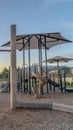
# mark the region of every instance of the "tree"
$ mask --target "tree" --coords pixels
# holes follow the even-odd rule
[[[4,78],[8,78],[8,69],[5,67],[2,71],[2,77]]]

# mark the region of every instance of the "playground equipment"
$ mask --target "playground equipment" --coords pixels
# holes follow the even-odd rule
[[[21,50],[23,50],[23,63],[25,69],[25,51],[26,50],[28,50],[28,60],[29,72],[28,77],[29,75],[28,80],[28,91],[31,95],[31,86],[30,81],[31,83],[31,77],[30,62],[30,49],[38,49],[39,51],[39,66],[41,70],[42,68],[42,49],[45,49],[45,53],[46,67],[46,80],[48,80],[47,77],[47,50],[54,46],[65,43],[70,42],[72,41],[68,40],[65,38],[59,33],[46,33],[34,34],[20,35],[16,36],[16,25],[11,25],[10,32],[10,41],[3,45],[4,46],[12,47],[11,48],[11,59],[10,70],[11,68],[10,75],[10,86],[11,84],[10,88],[11,92],[10,90],[10,105],[11,109],[14,109],[16,106],[16,49]],[[47,85],[47,93],[48,91],[48,83]],[[25,70],[24,68],[24,76],[25,74]],[[42,73],[41,74],[42,76]],[[24,77],[25,79],[25,76]]]
[[[45,85],[47,81],[46,82],[46,78],[42,77],[39,73],[36,73],[32,72],[32,76],[36,78],[37,80],[38,78],[39,83],[37,83],[34,87],[34,93],[36,97],[42,96],[41,95],[41,88]]]

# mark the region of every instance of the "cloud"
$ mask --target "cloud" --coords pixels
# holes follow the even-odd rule
[[[42,1],[41,6],[41,10],[45,9],[51,6],[55,6],[57,4],[67,2],[73,2],[73,0],[42,0],[41,3]]]

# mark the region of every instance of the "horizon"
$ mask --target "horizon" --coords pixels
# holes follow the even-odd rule
[[[55,63],[54,65],[50,64],[51,65],[47,65],[47,68],[49,70],[53,70],[57,69],[57,64]],[[7,66],[6,68],[5,66],[0,68],[0,72],[1,74],[4,69],[5,68],[9,70],[10,65],[9,67]],[[34,65],[32,64],[31,66],[30,64],[30,68],[34,69],[35,65],[37,67],[38,66],[39,68],[39,65],[38,64]],[[71,67],[63,65],[63,63],[60,63],[62,64],[58,66],[60,67],[64,67],[73,68],[73,67]],[[18,68],[19,67],[19,69],[23,69],[23,66],[19,66],[15,67],[18,69]],[[26,70],[29,66],[28,66],[29,65],[25,66],[25,68]],[[44,67],[45,69],[46,65],[42,65],[43,69]]]

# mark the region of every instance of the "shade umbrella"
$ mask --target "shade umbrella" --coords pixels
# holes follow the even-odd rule
[[[57,62],[57,68],[59,68],[59,62],[67,62],[71,60],[73,60],[72,58],[68,58],[60,56],[58,56],[54,57],[46,60],[48,61],[46,62],[53,63]]]
[[[42,64],[42,59],[41,61],[42,57],[41,59],[42,55],[41,47],[43,49],[45,49],[45,60],[47,60],[47,49],[51,49],[50,48],[55,46],[58,45],[63,44],[69,42],[73,42],[63,37],[59,32],[54,32],[56,33],[43,33],[37,34],[39,33],[33,34],[18,35],[16,37],[16,49],[20,50],[18,51],[23,50],[23,60],[25,63],[24,58],[25,60],[25,55],[24,51],[27,50],[29,50],[28,52],[29,54],[29,67],[30,69],[30,49],[39,49],[39,62],[39,66],[43,66],[41,65],[40,64]],[[10,47],[10,41],[8,41],[8,42],[2,45],[2,47]],[[47,63],[46,61],[46,65],[47,67]],[[47,68],[46,71],[47,73]]]
[[[16,49],[20,50],[24,50],[22,49],[27,50],[29,49],[29,44],[28,44],[30,40],[30,49],[38,49],[38,39],[40,42],[43,50],[46,46],[46,49],[48,49],[54,46],[65,43],[69,42],[73,42],[65,38],[58,32],[55,33],[43,33],[37,34],[39,33],[34,34],[30,34],[18,35],[16,37]],[[3,47],[10,47],[10,41],[6,42],[6,43],[1,46]],[[46,41],[45,39],[46,37]],[[23,44],[24,42],[24,46]]]
[[[67,62],[71,60],[73,60],[72,58],[68,58],[60,56],[58,56],[54,57],[46,60],[48,61],[46,62],[53,63],[57,62],[58,76],[58,84],[59,82],[59,62]],[[45,62],[47,61],[42,61]]]
[[[46,62],[53,63],[57,62],[57,67],[59,67],[59,62],[67,62],[71,60],[73,60],[72,58],[68,58],[60,56],[58,56],[54,57],[46,60],[48,61]]]

